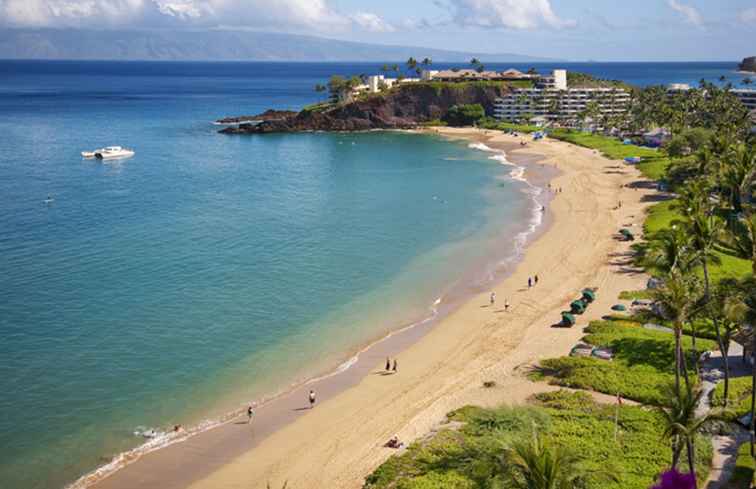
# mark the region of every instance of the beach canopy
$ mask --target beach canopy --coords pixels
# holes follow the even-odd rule
[[[615,311],[626,311],[626,306],[625,306],[622,304],[616,304],[611,307],[611,309]]]
[[[562,323],[570,326],[574,325],[576,321],[574,315],[570,313],[566,312],[562,312]]]
[[[596,296],[594,291],[590,289],[584,289],[582,292],[582,298],[583,302],[590,303],[594,301],[595,301]]]
[[[579,300],[575,300],[570,304],[571,310],[572,313],[581,314],[585,311],[585,304],[583,301]]]

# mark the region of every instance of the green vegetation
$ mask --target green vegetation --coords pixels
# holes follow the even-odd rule
[[[590,88],[607,88],[616,87],[625,89],[629,91],[633,89],[629,84],[618,80],[610,80],[597,78],[591,75],[584,73],[569,71],[567,73],[567,82],[569,87]]]
[[[615,355],[612,361],[581,357],[565,357],[544,360],[533,374],[535,380],[545,379],[556,384],[568,387],[594,390],[611,395],[619,394],[623,397],[647,404],[660,405],[668,396],[665,389],[674,381],[675,345],[672,333],[642,328],[639,323],[629,320],[612,320],[610,321],[594,321],[586,329],[587,334],[582,340],[592,345],[611,349]],[[698,351],[715,349],[716,345],[712,340],[698,339],[697,344]],[[684,350],[688,352],[692,349],[692,339],[686,336],[682,342]]]
[[[727,411],[725,415],[727,418],[734,421],[748,413],[750,409],[751,383],[751,376],[747,377],[741,377],[730,379]],[[719,383],[714,392],[712,398],[712,405],[719,407],[724,407],[724,383]]]
[[[302,110],[302,112],[322,112],[331,108],[335,106],[332,102],[321,102],[305,106]]]
[[[522,133],[531,133],[543,130],[543,128],[532,125],[509,123],[492,120],[479,124],[479,127],[492,130],[498,130],[510,132],[512,131]]]
[[[649,290],[637,290],[635,291],[622,291],[619,296],[619,299],[624,300],[648,300],[652,298],[652,296]]]
[[[662,178],[666,169],[670,162],[669,157],[661,150],[633,145],[626,145],[617,138],[579,131],[562,129],[554,129],[549,132],[550,137],[599,151],[609,159],[622,160],[627,157],[641,156],[641,162],[638,166],[642,173],[649,179],[658,180]]]
[[[639,407],[596,404],[586,393],[559,392],[537,395],[532,405],[526,407],[485,409],[474,407],[466,407],[448,414],[450,420],[464,423],[458,431],[444,430],[431,439],[412,444],[404,454],[390,458],[366,479],[365,489],[390,489],[514,488],[512,465],[508,462],[507,449],[532,439],[535,430],[553,446],[566,448],[576,455],[577,463],[573,469],[582,473],[586,488],[629,489],[647,489],[669,462],[669,446],[660,435],[664,430],[664,422],[659,413]],[[696,447],[697,461],[708,461],[711,457],[711,445],[701,438]],[[707,462],[699,462],[698,473],[707,474]]]
[[[448,111],[444,119],[450,126],[468,126],[474,124],[485,116],[485,110],[481,104],[463,104],[461,105],[453,105]]]
[[[728,487],[732,489],[750,489],[755,481],[754,482],[754,477],[756,470],[756,463],[750,453],[750,447],[748,443],[743,443],[738,449],[735,469],[729,482]]]

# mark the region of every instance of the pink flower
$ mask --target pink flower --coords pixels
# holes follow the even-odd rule
[[[695,489],[695,481],[692,474],[683,474],[674,469],[673,469],[661,474],[659,483],[650,489]]]

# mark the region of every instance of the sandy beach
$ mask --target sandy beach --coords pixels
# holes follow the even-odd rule
[[[481,291],[428,328],[418,328],[411,334],[418,335],[398,356],[398,374],[384,375],[385,355],[396,353],[388,343],[369,349],[352,370],[348,379],[332,389],[318,390],[319,401],[314,409],[306,409],[306,385],[275,407],[263,406],[250,426],[243,418],[148,455],[94,485],[99,488],[190,488],[199,489],[281,487],[286,481],[289,488],[359,488],[367,475],[396,451],[382,446],[394,434],[408,443],[436,429],[450,410],[469,404],[489,406],[504,403],[521,403],[534,392],[552,387],[531,382],[523,376],[529,366],[540,359],[566,354],[582,335],[583,326],[609,312],[621,291],[644,288],[645,276],[628,263],[629,244],[615,239],[618,228],[630,227],[640,234],[645,208],[653,199],[653,186],[643,185],[637,169],[602,157],[593,151],[553,140],[530,142],[526,147],[510,150],[521,138],[479,130],[442,128],[433,130],[445,136],[479,142],[520,156],[543,157],[543,165],[555,165],[560,172],[550,185],[563,191],[554,194],[546,212],[551,223],[528,247],[524,258],[505,279],[493,287],[498,301],[489,305],[490,290]],[[585,286],[597,288],[597,301],[572,329],[554,328],[562,312]],[[538,285],[528,289],[528,278],[538,274]],[[496,381],[495,388],[482,388],[483,381]],[[505,299],[511,306],[504,311]]]

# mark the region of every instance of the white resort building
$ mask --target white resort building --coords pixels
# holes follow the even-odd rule
[[[626,112],[630,101],[630,94],[627,90],[617,87],[585,88],[572,88],[568,87],[566,70],[554,70],[551,76],[539,77],[536,81],[536,88],[517,88],[505,96],[497,99],[494,108],[494,115],[498,120],[517,121],[527,118],[543,118],[549,121],[570,125],[578,121],[581,115],[593,103],[600,114],[620,115]]]

